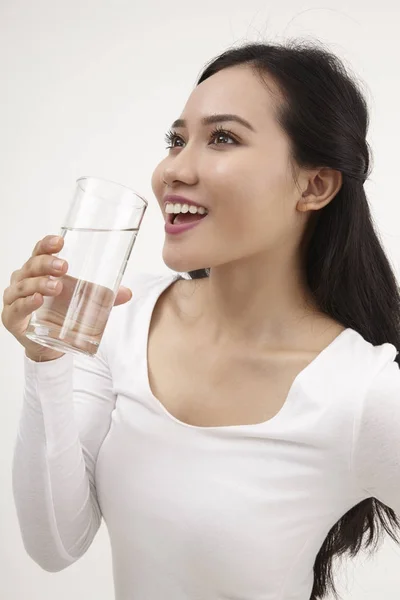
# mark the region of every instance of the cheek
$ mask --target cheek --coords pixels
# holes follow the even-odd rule
[[[214,156],[212,161],[203,164],[199,174],[205,194],[209,198],[211,209],[214,202],[216,222],[223,220],[221,235],[232,235],[236,238],[257,222],[257,213],[261,214],[266,211],[265,192],[266,182],[261,167],[256,165],[252,157],[239,152],[235,155],[228,156],[222,153],[218,161]]]
[[[203,162],[199,178],[211,199],[221,206],[231,206],[239,200],[246,197],[251,179],[251,171],[249,161],[244,159],[243,154],[239,153],[229,156],[221,151],[221,156],[216,158],[215,155],[212,160]]]
[[[258,232],[273,232],[275,228],[279,228],[279,223],[285,219],[285,200],[287,193],[287,185],[286,172],[278,165],[264,160],[260,161],[258,157],[253,156],[253,160],[239,162],[227,173],[221,173],[224,186],[223,192],[226,199],[225,203],[229,208],[228,221],[233,229],[248,233],[249,231],[254,233],[254,243],[258,238]]]

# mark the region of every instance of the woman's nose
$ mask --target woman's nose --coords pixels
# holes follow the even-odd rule
[[[165,184],[171,186],[178,182],[190,185],[197,183],[198,179],[198,174],[193,157],[190,157],[187,148],[180,151],[178,155],[174,157],[170,157],[169,163],[166,165],[162,174],[163,180]]]
[[[163,177],[163,183],[168,186],[172,187],[178,183],[182,183],[188,185],[195,185],[198,181],[197,175],[193,172],[186,170],[177,170],[172,172],[170,171],[164,172]]]

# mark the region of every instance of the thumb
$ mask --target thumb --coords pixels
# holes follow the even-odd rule
[[[119,305],[124,304],[130,300],[131,300],[132,296],[132,291],[128,288],[121,286],[118,291],[114,302],[114,306],[118,306]]]

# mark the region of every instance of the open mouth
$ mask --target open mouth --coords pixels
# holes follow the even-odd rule
[[[197,213],[192,213],[188,212],[186,213],[169,213],[166,215],[168,224],[174,224],[178,216],[179,218],[179,224],[185,224],[199,221],[207,216],[208,213],[203,214]]]

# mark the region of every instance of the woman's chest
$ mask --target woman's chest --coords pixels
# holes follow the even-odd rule
[[[310,334],[292,331],[290,347],[279,351],[267,349],[255,349],[251,341],[220,344],[216,346],[202,326],[198,325],[190,302],[179,305],[180,300],[175,300],[172,287],[158,298],[150,319],[145,360],[150,390],[167,412],[180,421],[193,426],[210,427],[245,425],[263,423],[275,417],[281,410],[291,394],[293,386],[298,376],[318,355],[328,345],[343,331],[344,327],[326,316],[316,318]]]
[[[267,421],[277,415],[285,403],[295,378],[315,358],[315,353],[302,353],[301,356],[291,355],[257,356],[245,347],[215,349],[194,334],[188,335],[172,328],[162,320],[150,329],[147,353],[147,363],[149,382],[152,393],[169,413],[177,419],[187,424],[202,427],[208,427],[255,424]]]
[[[310,570],[322,535],[333,525],[335,519],[332,514],[339,481],[333,487],[332,474],[316,466],[322,459],[304,443],[297,445],[275,436],[235,432],[229,429],[221,432],[182,426],[143,404],[121,396],[118,400],[118,412],[99,456],[96,474],[96,487],[101,508],[107,525],[117,561],[126,559],[136,579],[151,565],[161,579],[175,569],[190,580],[203,582],[205,586],[203,597],[217,597],[247,598],[273,598],[285,579],[286,574],[306,543],[310,545]]]

